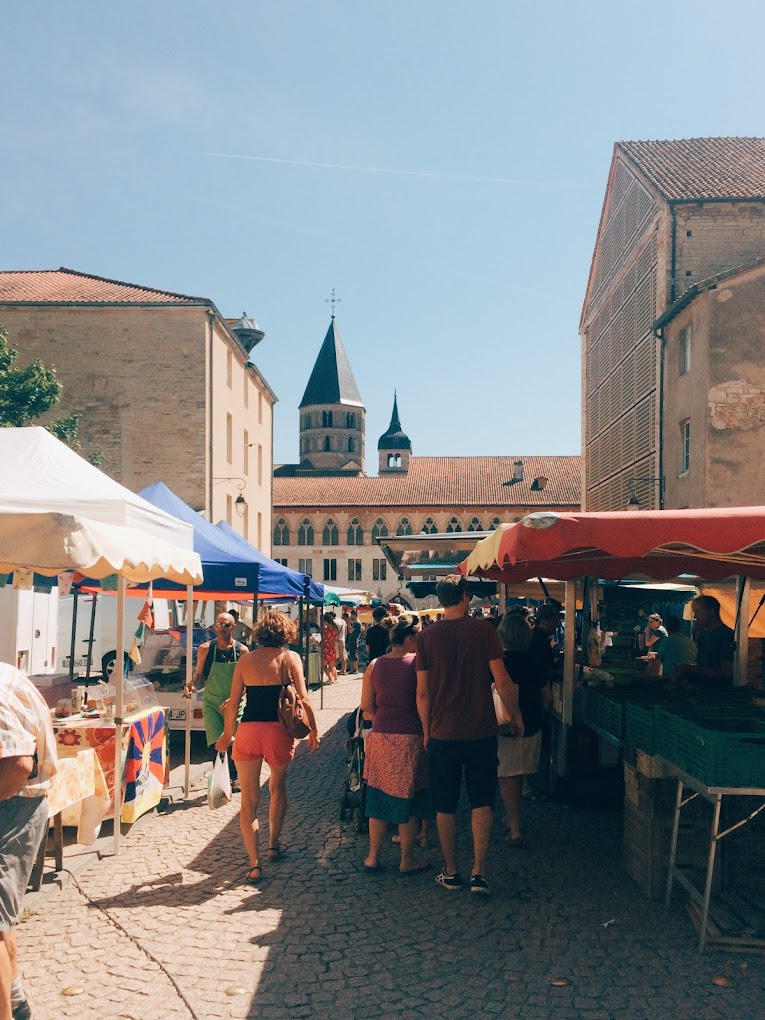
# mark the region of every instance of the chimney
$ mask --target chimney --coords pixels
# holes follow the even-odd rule
[[[523,481],[524,475],[524,468],[523,461],[519,459],[514,462],[513,469],[513,482],[518,482]]]
[[[545,476],[537,476],[534,480],[530,488],[535,491],[542,491],[545,489],[549,479]]]

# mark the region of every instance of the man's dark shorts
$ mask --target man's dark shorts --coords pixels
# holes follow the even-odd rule
[[[494,806],[497,784],[498,757],[496,736],[475,740],[441,740],[429,738],[427,750],[431,792],[436,812],[455,815],[460,793],[462,774],[464,768],[466,788],[471,809]]]

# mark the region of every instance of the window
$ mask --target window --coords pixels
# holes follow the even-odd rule
[[[258,420],[259,424],[263,424],[263,395],[259,390],[258,399]]]
[[[392,468],[401,467],[402,463],[401,454],[389,454],[387,458],[387,467]]]
[[[499,517],[494,517],[491,521],[489,527],[490,532],[494,530],[502,523]]]
[[[362,581],[362,563],[361,559],[348,559],[348,581]]]
[[[275,562],[278,563],[283,566],[288,567],[288,560],[285,558],[275,558]]]
[[[447,524],[446,529],[446,533],[462,533],[462,527],[460,521],[456,517],[452,517]]]
[[[356,452],[356,440],[352,437],[348,439],[348,452],[352,453]]]
[[[257,451],[257,481],[259,486],[262,486],[263,482],[263,449],[261,444],[258,444]]]
[[[406,518],[402,518],[398,525],[396,532],[396,536],[407,536],[413,534],[413,529],[410,521]]]
[[[434,520],[429,516],[425,521],[422,527],[422,532],[426,534],[434,534],[438,533],[438,529],[436,524]]]
[[[322,427],[329,428],[333,427],[333,411],[322,411]]]
[[[372,539],[375,540],[379,538],[388,536],[388,531],[387,526],[382,519],[378,518],[375,522],[372,528]]]
[[[303,546],[314,546],[314,530],[312,524],[309,519],[304,519],[301,523],[298,529],[298,545]]]
[[[288,546],[290,543],[290,537],[288,524],[284,518],[279,518],[274,525],[273,534],[273,546]]]
[[[332,519],[328,519],[324,526],[322,534],[322,544],[325,546],[337,546],[339,543],[339,536],[338,527]]]
[[[483,531],[483,527],[480,521],[477,517],[473,517],[468,524],[467,529],[468,532],[479,532]]]
[[[680,423],[681,443],[681,456],[680,469],[681,473],[687,472],[690,467],[690,419],[687,419]]]
[[[300,440],[300,450],[301,454],[309,453],[309,442],[308,437],[302,437]]]
[[[231,350],[227,350],[227,385],[230,390],[233,386],[233,354]]]
[[[249,474],[249,432],[244,429],[243,436],[243,472],[245,476]]]
[[[263,517],[262,512],[258,512],[257,517],[257,535],[256,544],[258,549],[262,549],[262,527]]]
[[[227,412],[226,421],[226,457],[229,464],[233,463],[233,418],[231,414]]]
[[[298,571],[301,573],[310,577],[312,576],[312,559],[308,558],[300,558],[298,562]]]
[[[324,437],[324,451],[327,452],[331,451],[331,440],[329,436]]]
[[[357,427],[356,422],[356,415],[350,412],[346,412],[346,428],[353,429]]]
[[[333,581],[337,580],[337,559],[323,559],[323,581]]]
[[[691,325],[680,330],[678,338],[679,356],[679,375],[684,375],[689,371],[690,367],[691,328]]]
[[[249,381],[247,371],[245,367],[245,371],[243,377],[243,402],[245,408],[249,407]]]
[[[229,525],[233,524],[232,523],[233,511],[233,499],[231,495],[227,495],[226,500],[226,520]]]
[[[310,412],[303,414],[302,421],[302,428],[305,430],[310,429],[311,425],[311,416]]]
[[[373,568],[373,575],[372,573],[373,580],[378,580],[382,581],[386,580],[387,574],[387,562],[385,558],[379,559],[374,559],[372,564]]]
[[[348,525],[347,534],[347,545],[352,546],[352,545],[359,546],[363,545],[363,528],[358,518],[354,518]]]

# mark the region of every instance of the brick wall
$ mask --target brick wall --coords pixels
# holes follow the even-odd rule
[[[675,211],[676,223],[676,279],[675,297],[679,297],[691,285],[709,277],[741,266],[765,254],[765,203],[740,202],[736,203],[709,203],[677,206]]]

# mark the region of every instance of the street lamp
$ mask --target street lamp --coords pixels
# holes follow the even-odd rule
[[[222,481],[236,481],[239,492],[234,502],[234,505],[238,516],[243,518],[247,505],[246,499],[243,494],[246,484],[245,479],[240,476],[223,476],[212,479],[213,484]]]
[[[645,477],[632,478],[627,480],[627,485],[630,495],[630,497],[625,507],[626,511],[638,511],[642,508],[637,492],[638,485],[658,485],[659,509],[664,509],[664,476],[651,477],[647,476]]]

